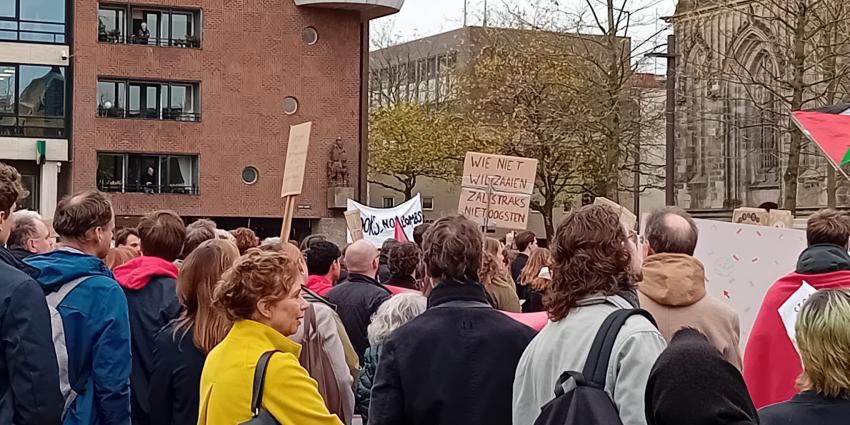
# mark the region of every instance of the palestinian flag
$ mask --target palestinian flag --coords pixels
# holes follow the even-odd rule
[[[792,119],[805,135],[817,145],[826,155],[829,160],[838,168],[850,162],[850,103],[820,108],[793,112]]]

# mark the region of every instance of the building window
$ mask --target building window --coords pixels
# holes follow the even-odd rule
[[[302,32],[302,39],[305,43],[309,45],[315,45],[318,41],[318,34],[317,30],[313,27],[306,27]]]
[[[248,185],[252,185],[257,182],[259,173],[257,169],[252,166],[248,166],[243,169],[242,174],[242,179],[244,183]]]
[[[113,5],[101,4],[98,10],[98,38],[100,42],[150,45],[168,47],[201,48],[200,34],[201,22],[201,14],[199,10],[165,9],[153,8],[145,6]]]
[[[21,181],[22,185],[29,193],[27,197],[17,202],[17,210],[23,210],[38,211],[38,202],[39,196],[38,189],[38,177],[34,175],[21,174]]]
[[[428,211],[433,211],[434,209],[434,198],[432,197],[422,197],[422,209]]]
[[[299,105],[298,101],[295,97],[289,96],[283,99],[283,110],[285,114],[289,115],[293,115],[298,111]]]
[[[66,0],[0,0],[0,41],[18,41],[42,43],[64,44],[66,40]]]
[[[395,206],[395,202],[393,197],[383,197],[382,202],[382,208],[394,208]]]
[[[100,79],[97,84],[97,117],[132,118],[184,121],[200,121],[199,83],[137,81],[105,79]]]
[[[142,154],[138,153],[98,153],[97,178],[97,186],[100,191],[109,192],[142,193],[198,194],[198,157],[193,155]]]
[[[438,104],[451,100],[452,79],[457,63],[457,52],[448,53],[416,60],[411,60],[398,64],[389,64],[382,68],[376,68],[370,71],[370,100],[372,107],[388,106],[401,102],[413,102],[425,104]]]
[[[47,137],[65,138],[66,132],[65,107],[66,102],[65,95],[66,90],[65,67],[0,63],[0,136]]]

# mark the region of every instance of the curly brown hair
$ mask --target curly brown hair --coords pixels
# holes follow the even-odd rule
[[[496,277],[505,274],[505,269],[504,262],[500,262],[498,258],[499,254],[502,249],[501,241],[488,237],[483,240],[483,253],[481,265],[479,272],[479,279],[482,284],[486,286],[491,285]]]
[[[388,265],[391,276],[413,276],[415,271],[421,260],[421,251],[415,243],[411,242],[402,242],[390,251],[388,261]]]
[[[550,286],[550,280],[539,277],[540,271],[545,267],[551,267],[553,262],[553,257],[550,251],[545,248],[537,248],[530,256],[526,265],[521,271],[518,284],[523,285],[530,285],[537,290],[542,290]]]
[[[553,241],[553,254],[552,279],[549,290],[544,297],[544,304],[552,321],[563,320],[581,299],[594,295],[610,296],[635,287],[638,278],[631,269],[631,259],[626,232],[620,222],[618,213],[608,206],[600,205],[588,205],[570,213],[559,225]]]
[[[229,232],[234,236],[240,255],[244,255],[248,250],[259,246],[259,240],[254,231],[248,228],[241,227]]]
[[[29,193],[22,185],[21,180],[21,176],[15,168],[4,163],[0,163],[0,212],[5,213],[5,218],[8,218],[12,211],[11,211],[14,204],[27,197]]]
[[[214,304],[225,312],[229,320],[235,321],[251,318],[256,309],[258,301],[265,300],[275,302],[285,298],[292,290],[294,285],[301,285],[304,279],[299,269],[298,259],[291,255],[283,252],[266,251],[258,249],[252,249],[236,261],[233,266],[224,273],[214,292]]]

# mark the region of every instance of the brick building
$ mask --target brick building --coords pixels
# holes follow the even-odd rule
[[[11,162],[31,178],[39,202],[27,206],[52,216],[56,198],[65,193],[95,187],[111,195],[119,224],[132,224],[139,216],[156,208],[171,208],[186,218],[211,217],[223,227],[249,226],[267,236],[279,232],[282,203],[279,196],[290,125],[314,121],[303,194],[297,199],[296,234],[339,227],[339,212],[328,208],[326,164],[330,148],[337,136],[343,139],[355,194],[366,197],[360,165],[365,162],[366,100],[364,69],[368,70],[369,19],[399,11],[403,0],[247,0],[238,2],[157,0],[153,2],[37,0],[0,0],[0,21],[8,3],[15,8],[19,38],[0,44],[0,64],[35,62],[44,73],[37,88],[58,84],[65,94],[61,131],[17,131],[14,141],[21,156],[8,155],[9,147],[0,148],[0,160]],[[52,7],[65,11],[61,35],[53,42],[24,37],[26,9],[45,16]],[[38,140],[46,140],[46,162],[36,165]],[[25,88],[16,91],[20,100],[15,113],[21,122]],[[45,88],[41,103],[47,103],[52,92]],[[20,53],[9,59],[7,46]]]

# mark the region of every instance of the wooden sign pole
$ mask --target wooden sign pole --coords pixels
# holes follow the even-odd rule
[[[284,204],[283,217],[283,221],[281,233],[281,241],[285,243],[288,242],[291,234],[292,226],[292,221],[294,216],[295,204],[295,196],[283,196]]]

